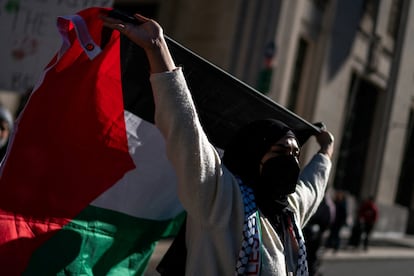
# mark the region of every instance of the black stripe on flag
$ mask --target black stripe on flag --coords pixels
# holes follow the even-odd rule
[[[170,38],[166,36],[167,42],[176,64],[182,67],[200,117],[201,122],[210,140],[216,147],[223,148],[238,128],[255,119],[272,118],[281,120],[288,124],[295,132],[302,146],[310,136],[317,133],[319,129],[305,120],[226,72],[197,55]],[[149,76],[149,66],[148,61],[143,50],[125,37],[121,35],[121,60],[123,93],[125,109],[149,122],[154,123],[154,105]]]

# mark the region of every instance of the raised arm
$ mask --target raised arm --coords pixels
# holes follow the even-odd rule
[[[302,226],[309,220],[318,207],[323,198],[327,185],[331,167],[331,159],[334,149],[334,138],[332,134],[324,129],[322,129],[321,133],[315,136],[316,140],[320,147],[319,151],[315,155],[312,159],[303,169],[299,178],[299,183],[294,194],[292,194],[289,198],[296,211],[296,213]]]
[[[180,67],[176,68],[163,35],[162,28],[154,21],[139,15],[134,16],[142,24],[138,25],[128,24],[116,19],[104,17],[105,26],[118,30],[132,41],[145,50],[150,64],[151,72],[150,78],[154,96],[155,107],[155,122],[166,140],[167,155],[176,172],[178,180],[178,193],[181,202],[189,214],[203,223],[223,218],[221,204],[228,204],[228,196],[237,191],[230,185],[222,185],[222,176],[221,161],[218,154],[209,141],[201,125],[189,90]]]

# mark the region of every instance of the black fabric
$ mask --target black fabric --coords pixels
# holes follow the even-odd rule
[[[151,123],[154,123],[154,118],[155,106],[152,91],[151,84],[149,80],[150,76],[150,66],[144,50],[133,43],[125,36],[121,36],[120,46],[121,64],[121,75],[123,95],[124,105],[124,109]]]
[[[257,204],[260,210],[264,216],[270,220],[273,220],[273,222],[277,222],[279,217],[284,213],[285,213],[288,208],[288,203],[287,196],[280,197],[279,199],[275,200],[270,200],[267,198],[262,199],[260,198],[261,194],[259,194],[256,198]],[[274,224],[275,227],[278,224]]]
[[[216,146],[222,148],[227,145],[231,137],[235,134],[238,129],[252,121],[267,118],[277,119],[284,122],[293,129],[301,145],[305,143],[310,136],[319,132],[319,129],[294,113],[280,105],[264,95],[213,64],[197,55],[167,36],[166,41],[178,66],[182,66],[199,114],[201,122],[210,140]]]
[[[305,143],[311,135],[318,133],[319,129],[297,115],[273,101],[251,87],[245,84],[231,75],[205,60],[170,38],[166,36],[168,46],[177,65],[181,66],[198,112],[201,123],[210,141],[219,148],[224,148],[239,128],[254,120],[266,118],[277,119],[287,123],[294,131],[301,146]],[[154,123],[154,112],[155,108],[149,76],[149,64],[144,51],[124,36],[121,36],[121,51],[122,86],[125,109],[149,122]]]
[[[183,67],[183,71],[194,100],[201,122],[206,133],[212,143],[219,148],[223,148],[238,129],[254,119],[273,118],[285,122],[294,130],[300,145],[304,144],[310,136],[320,132],[318,128],[231,75],[213,64],[209,62],[167,36],[164,36],[177,66]],[[120,48],[123,92],[125,109],[149,122],[154,122],[154,105],[149,78],[149,64],[144,51],[134,43],[122,35]],[[133,24],[140,24],[134,17],[122,11],[113,8],[108,15]],[[106,44],[108,36],[103,29],[102,47]]]
[[[262,195],[275,199],[285,196],[294,192],[296,188],[300,171],[300,168],[297,160],[295,156],[289,155],[282,155],[280,156],[276,156],[269,159],[263,164],[262,169],[260,176],[260,180],[258,188],[263,187],[267,187],[261,191],[266,194]]]
[[[186,223],[185,219],[177,235],[167,251],[156,268],[157,272],[158,272],[163,276],[174,276],[185,275],[185,270],[187,254],[187,250],[185,241]]]
[[[240,177],[245,184],[251,187],[259,183],[260,163],[263,156],[275,142],[285,136],[291,129],[285,124],[280,121],[272,119],[265,119],[261,120],[256,120],[241,128],[233,137],[224,149],[223,162],[226,167],[234,174]]]

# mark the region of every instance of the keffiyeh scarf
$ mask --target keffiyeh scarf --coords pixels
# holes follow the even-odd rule
[[[236,268],[235,275],[259,275],[260,271],[261,258],[260,253],[261,243],[260,224],[258,210],[254,200],[253,190],[249,187],[243,184],[239,178],[239,183],[242,194],[244,206],[245,217],[243,231],[243,237],[242,246],[240,250],[238,260],[236,264]]]
[[[245,215],[242,239],[243,239],[237,262],[236,264],[235,275],[260,275],[261,255],[261,242],[260,221],[258,209],[256,205],[253,190],[249,187],[243,184],[239,178],[238,181],[242,195],[244,206]],[[294,220],[293,213],[288,212],[288,229],[282,229],[296,240],[297,244],[298,264],[297,262],[296,276],[309,276],[307,264],[306,249],[304,240]]]

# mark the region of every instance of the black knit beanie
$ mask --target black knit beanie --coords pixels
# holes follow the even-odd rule
[[[260,162],[264,155],[274,143],[284,137],[292,129],[282,122],[274,119],[263,119],[254,121],[241,128],[234,136],[224,150],[223,161],[224,164],[232,173],[241,178],[244,183],[251,186],[258,181],[260,172]]]

